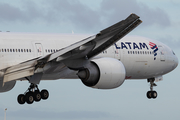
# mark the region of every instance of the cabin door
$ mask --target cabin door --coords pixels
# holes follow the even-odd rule
[[[41,43],[35,43],[36,48],[37,56],[40,57],[44,55],[43,52],[43,47]]]

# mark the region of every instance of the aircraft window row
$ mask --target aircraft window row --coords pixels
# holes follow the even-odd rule
[[[148,51],[128,51],[128,54],[154,54],[154,52]]]
[[[50,49],[46,49],[45,52],[52,53],[58,52],[60,50]]]
[[[0,52],[31,52],[31,49],[0,49]]]
[[[106,53],[107,55],[107,50],[106,50],[101,53],[105,54]]]

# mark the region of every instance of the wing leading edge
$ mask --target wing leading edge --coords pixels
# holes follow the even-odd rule
[[[31,80],[28,81],[35,84],[39,84],[40,81],[43,74],[38,74],[36,73],[37,69],[45,68],[43,67],[50,62],[58,62],[70,59],[79,59],[84,58],[89,59],[95,56],[103,51],[119,40],[135,28],[142,22],[136,14],[132,14],[124,20],[121,21],[101,31],[97,35],[91,36],[87,38],[60,50],[58,52],[47,55],[40,58],[38,58],[24,62],[20,64],[10,67],[6,69],[5,70],[4,76],[3,83],[14,80],[31,76],[30,78],[33,78],[34,80],[29,79]]]

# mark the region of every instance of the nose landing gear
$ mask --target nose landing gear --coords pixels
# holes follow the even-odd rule
[[[17,98],[18,103],[20,104],[24,104],[26,102],[28,104],[32,104],[34,101],[39,102],[41,99],[46,100],[49,96],[49,92],[46,90],[45,89],[40,92],[40,90],[39,90],[37,85],[33,84],[31,84],[28,89],[24,94],[20,94]]]
[[[146,81],[150,82],[150,91],[146,92],[148,93],[146,94],[148,99],[154,98],[153,99],[157,98],[157,94],[158,95],[156,91],[153,91],[153,87],[156,86],[158,86],[154,83],[155,79],[153,78],[151,78]]]

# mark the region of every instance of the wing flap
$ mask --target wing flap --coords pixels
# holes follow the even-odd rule
[[[9,74],[14,72],[23,70],[24,69],[30,68],[35,66],[36,62],[36,60],[34,60],[32,61],[27,62],[20,64],[16,65],[11,67],[6,70],[5,74]]]
[[[30,76],[34,74],[35,66],[37,63],[37,61],[36,60],[32,60],[32,61],[25,62],[21,64],[16,65],[9,68],[5,71],[3,82],[5,83],[6,82],[14,80],[25,77]]]
[[[32,68],[28,68],[17,71],[12,72],[8,74],[5,74],[4,77],[3,83],[14,80],[25,77],[30,76],[34,74],[34,67],[30,67]]]

